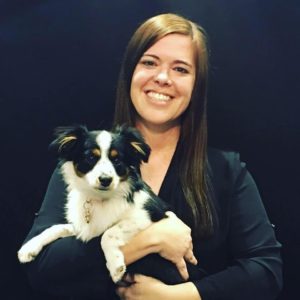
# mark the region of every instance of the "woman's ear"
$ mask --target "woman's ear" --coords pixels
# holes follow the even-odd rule
[[[49,149],[53,151],[57,154],[60,159],[69,160],[73,160],[74,157],[83,143],[88,133],[88,129],[82,125],[73,125],[75,126],[61,127],[57,127],[54,132],[54,134],[56,137],[49,146]]]

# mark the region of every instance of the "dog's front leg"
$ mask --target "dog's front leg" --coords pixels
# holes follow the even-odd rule
[[[135,234],[148,226],[149,222],[144,220],[140,222],[136,220],[134,221],[129,219],[122,221],[105,231],[102,237],[101,242],[101,246],[103,250],[106,260],[106,264],[111,276],[112,280],[116,283],[121,280],[124,275],[126,271],[125,259],[123,253],[120,249],[120,247],[126,244]]]
[[[75,235],[74,229],[72,224],[58,224],[52,226],[30,240],[23,245],[18,252],[18,258],[21,263],[26,263],[31,261],[35,259],[35,257],[39,254],[43,247],[60,238],[71,236]]]

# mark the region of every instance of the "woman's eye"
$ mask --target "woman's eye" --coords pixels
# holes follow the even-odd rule
[[[141,63],[142,64],[146,66],[152,67],[150,66],[155,66],[155,62],[151,60],[142,60]]]
[[[185,68],[181,67],[175,67],[174,70],[180,73],[187,74],[190,72]]]

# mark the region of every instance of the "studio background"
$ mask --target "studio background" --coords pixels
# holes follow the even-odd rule
[[[0,226],[1,244],[0,299],[47,299],[31,291],[25,276],[16,259],[16,253],[32,224],[35,212],[39,209],[50,176],[57,162],[47,149],[55,126],[85,123],[90,129],[109,126],[113,113],[116,83],[123,54],[128,40],[138,25],[152,15],[165,12],[179,13],[201,24],[208,32],[210,52],[209,111],[209,142],[212,146],[239,151],[256,181],[271,221],[275,225],[276,235],[283,246],[282,253],[284,264],[284,288],[280,300],[297,299],[299,280],[300,227],[299,214],[300,177],[299,172],[300,135],[299,100],[300,6],[294,1],[264,0],[202,0],[169,1],[111,0],[58,0],[30,1],[2,0],[0,6],[0,100],[1,149]]]

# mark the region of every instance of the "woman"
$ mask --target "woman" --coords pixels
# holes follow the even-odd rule
[[[206,103],[207,69],[207,52],[204,31],[193,22],[173,14],[163,14],[149,19],[138,28],[129,43],[121,70],[118,89],[114,124],[125,123],[135,126],[141,131],[152,150],[149,162],[141,166],[142,177],[159,196],[172,205],[177,216],[156,223],[137,235],[122,248],[127,265],[150,253],[157,253],[176,264],[184,278],[188,278],[184,259],[191,259],[193,251],[201,267],[208,273],[204,278],[169,286],[153,278],[139,275],[129,279],[134,283],[128,287],[118,287],[116,293],[123,299],[199,299],[275,299],[281,289],[281,269],[280,248],[264,209],[254,181],[236,154],[207,148]],[[57,295],[77,296],[86,298],[113,299],[114,292],[105,269],[105,261],[97,238],[85,244],[73,238],[64,238],[49,245],[36,259],[26,267],[30,281],[35,288]],[[52,224],[63,222],[64,184],[57,170],[52,177],[43,204],[27,240]]]

